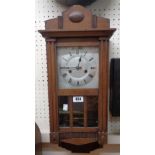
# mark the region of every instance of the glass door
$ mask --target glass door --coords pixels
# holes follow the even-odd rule
[[[59,99],[59,127],[72,127],[76,128],[83,127],[98,127],[98,97],[96,96],[60,96]]]
[[[72,109],[73,117],[73,127],[84,127],[84,102],[74,102],[72,103],[73,111]]]
[[[69,127],[70,125],[70,111],[69,106],[68,97],[64,96],[60,96],[62,97],[59,97],[59,127]]]

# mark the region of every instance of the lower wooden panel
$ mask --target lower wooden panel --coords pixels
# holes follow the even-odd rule
[[[97,96],[98,94],[98,89],[66,89],[68,90],[64,89],[60,89],[59,91],[58,89],[58,96],[73,96],[77,95],[86,96]]]
[[[81,138],[86,139],[84,138],[88,139],[86,138],[95,139],[97,142],[98,138],[98,133],[96,132],[62,132],[64,133],[59,133],[59,141],[66,139],[77,138]]]
[[[69,128],[65,127],[67,128],[61,128],[60,127],[59,132],[62,133],[74,132],[72,133],[77,132],[89,132],[87,133],[91,132],[89,133],[93,132],[97,132],[98,130],[98,128],[88,128],[90,127],[80,128],[81,127],[77,128]]]

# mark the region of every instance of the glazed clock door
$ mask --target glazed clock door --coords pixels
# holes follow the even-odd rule
[[[88,127],[95,128],[99,127],[98,126],[98,97],[96,96],[68,96],[60,96],[59,99],[59,127],[62,128],[66,128],[64,127],[70,128],[68,127],[75,128],[82,128],[86,127],[88,130]]]
[[[60,140],[72,138],[81,138],[83,137],[97,140],[98,130],[98,101],[99,97],[98,93],[99,81],[99,51],[98,42],[95,43],[96,46],[92,46],[89,41],[90,46],[80,46],[80,42],[78,46],[72,45],[74,46],[57,46],[57,58],[58,92],[58,116],[59,122],[58,122],[60,134],[59,133]]]

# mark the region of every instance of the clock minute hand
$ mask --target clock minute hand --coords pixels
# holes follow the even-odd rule
[[[82,56],[81,55],[79,59],[78,66],[75,68],[80,69],[80,67],[79,67],[81,60]]]
[[[60,67],[60,69],[76,69],[76,67]]]

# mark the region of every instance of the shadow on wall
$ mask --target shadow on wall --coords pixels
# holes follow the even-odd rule
[[[42,155],[42,146],[41,135],[40,130],[37,124],[35,122],[35,155]]]
[[[97,0],[55,0],[60,3],[68,6],[75,5],[81,5],[85,6],[90,4],[95,1]]]

